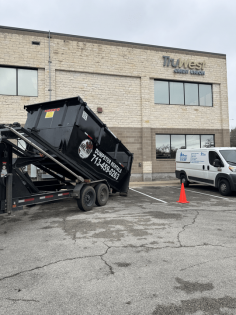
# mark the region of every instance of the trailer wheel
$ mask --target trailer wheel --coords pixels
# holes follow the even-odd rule
[[[106,184],[100,183],[102,184],[98,184],[95,188],[96,196],[96,200],[95,202],[97,206],[102,206],[106,205],[107,202],[109,197],[109,192],[108,188]]]
[[[87,211],[92,210],[95,202],[95,196],[96,198],[95,190],[90,186],[84,186],[81,191],[80,199],[77,199],[77,203],[79,208],[84,211]]]

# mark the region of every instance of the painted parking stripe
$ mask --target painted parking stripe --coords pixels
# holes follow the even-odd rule
[[[135,190],[131,188],[129,188],[129,189],[141,194],[153,199],[157,200],[164,203],[168,203],[164,201],[153,197],[143,193],[139,191]]]
[[[195,193],[209,196],[217,198],[224,199],[230,201],[230,200],[226,198],[213,195],[203,193],[194,191],[195,190],[189,190],[185,189],[185,191],[190,192],[191,192]],[[171,186],[172,188],[176,188],[176,189],[180,190],[181,188]]]

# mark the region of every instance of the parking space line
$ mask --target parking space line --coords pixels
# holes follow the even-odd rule
[[[157,200],[164,203],[168,203],[164,201],[153,197],[143,193],[139,191],[135,190],[131,188],[129,188],[129,189],[141,194],[153,199]]]
[[[192,192],[200,194],[209,196],[217,198],[224,199],[230,201],[230,199],[226,198],[213,195],[203,193],[194,191],[193,190],[189,190],[185,189],[185,191],[190,192]],[[181,188],[171,186],[172,188],[176,188],[176,189],[180,190]]]

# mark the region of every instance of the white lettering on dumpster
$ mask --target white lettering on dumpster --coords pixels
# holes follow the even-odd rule
[[[105,172],[115,179],[118,180],[119,177],[121,172],[122,172],[122,169],[113,162],[112,162],[110,158],[108,157],[103,153],[100,150],[96,149],[91,160],[92,163],[93,161],[95,165],[99,167]]]

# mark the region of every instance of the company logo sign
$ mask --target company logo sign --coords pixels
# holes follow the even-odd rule
[[[193,75],[205,75],[205,73],[204,69],[206,64],[205,61],[199,61],[197,62],[192,60],[186,59],[187,60],[179,59],[175,60],[169,56],[163,56],[164,61],[163,64],[164,67],[168,67],[170,66],[174,68],[175,68],[174,71],[176,73],[180,73],[187,74],[189,73]]]
[[[206,156],[206,154],[202,152],[201,151],[201,156]]]
[[[187,155],[186,155],[181,152],[180,155],[180,161],[185,162],[187,159]]]
[[[85,139],[87,140],[82,141],[78,149],[78,153],[81,158],[83,159],[88,158],[91,153],[92,153],[93,149],[93,142],[92,144],[91,140]]]

